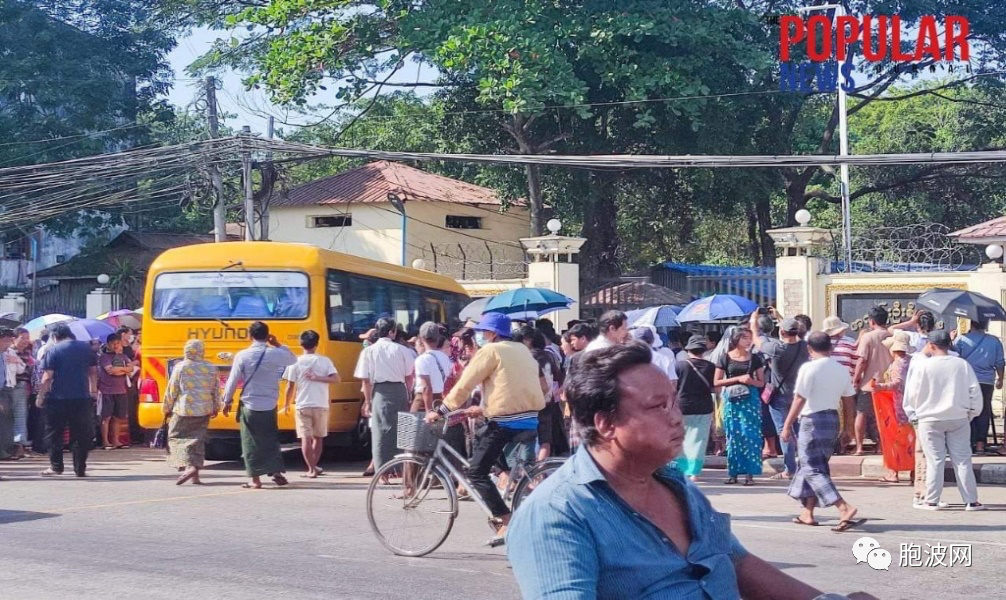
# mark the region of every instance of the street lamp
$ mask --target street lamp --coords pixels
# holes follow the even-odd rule
[[[997,261],[1003,257],[1004,253],[1003,246],[996,244],[991,244],[986,247],[985,252],[986,256],[993,261]]]
[[[552,235],[558,235],[558,234],[562,227],[562,224],[560,220],[553,218],[547,222],[546,226]]]
[[[110,276],[106,274],[102,273],[97,277],[97,281],[99,285],[104,286],[108,285],[110,282]]]
[[[401,227],[402,233],[401,263],[402,267],[407,265],[407,216],[405,206],[403,201],[398,195],[393,192],[388,192],[387,197],[388,201],[402,214],[402,223]]]
[[[801,209],[795,213],[795,218],[798,223],[801,227],[806,227],[810,223],[812,216],[810,212],[805,209]]]

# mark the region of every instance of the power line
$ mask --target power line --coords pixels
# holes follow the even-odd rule
[[[41,138],[34,140],[0,143],[0,147],[45,143],[72,139],[97,137],[109,133],[129,129],[149,126],[147,124],[136,122],[132,122],[128,124],[109,129],[86,133],[68,136],[63,136],[47,138]]]

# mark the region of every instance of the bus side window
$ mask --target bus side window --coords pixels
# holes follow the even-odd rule
[[[328,316],[329,339],[335,341],[354,341],[353,328],[353,314],[348,283],[349,277],[337,271],[329,270],[327,276]]]

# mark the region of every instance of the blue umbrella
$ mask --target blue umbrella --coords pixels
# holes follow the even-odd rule
[[[493,297],[484,297],[471,302],[460,312],[459,317],[462,322],[473,321],[478,321],[485,312],[500,312],[498,311],[486,311],[485,306]],[[539,318],[544,314],[552,311],[545,311],[541,312],[535,311],[520,311],[507,314],[512,320],[525,321]]]
[[[104,343],[109,335],[116,332],[115,328],[105,322],[92,319],[82,319],[69,322],[67,324],[77,340],[82,341],[98,340]]]
[[[539,316],[551,312],[568,308],[575,301],[570,298],[557,292],[542,288],[519,288],[492,297],[483,308],[483,313],[500,313],[509,315],[517,313],[535,313]]]
[[[678,323],[716,321],[741,318],[755,311],[758,307],[757,303],[743,297],[734,295],[714,295],[696,300],[684,307],[677,316]]]
[[[626,313],[631,327],[638,327],[648,325],[658,328],[675,328],[680,326],[676,316],[680,309],[667,305],[662,305],[653,307],[630,311]]]

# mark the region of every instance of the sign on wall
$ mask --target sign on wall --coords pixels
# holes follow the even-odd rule
[[[837,299],[837,313],[842,320],[850,324],[851,331],[858,334],[861,330],[869,328],[868,316],[869,310],[875,306],[882,306],[888,311],[889,319],[889,324],[895,324],[911,320],[916,311],[921,308],[916,306],[917,293],[865,293],[863,294],[838,294]],[[956,317],[950,313],[936,314],[937,328],[952,330],[957,328],[957,322]]]

